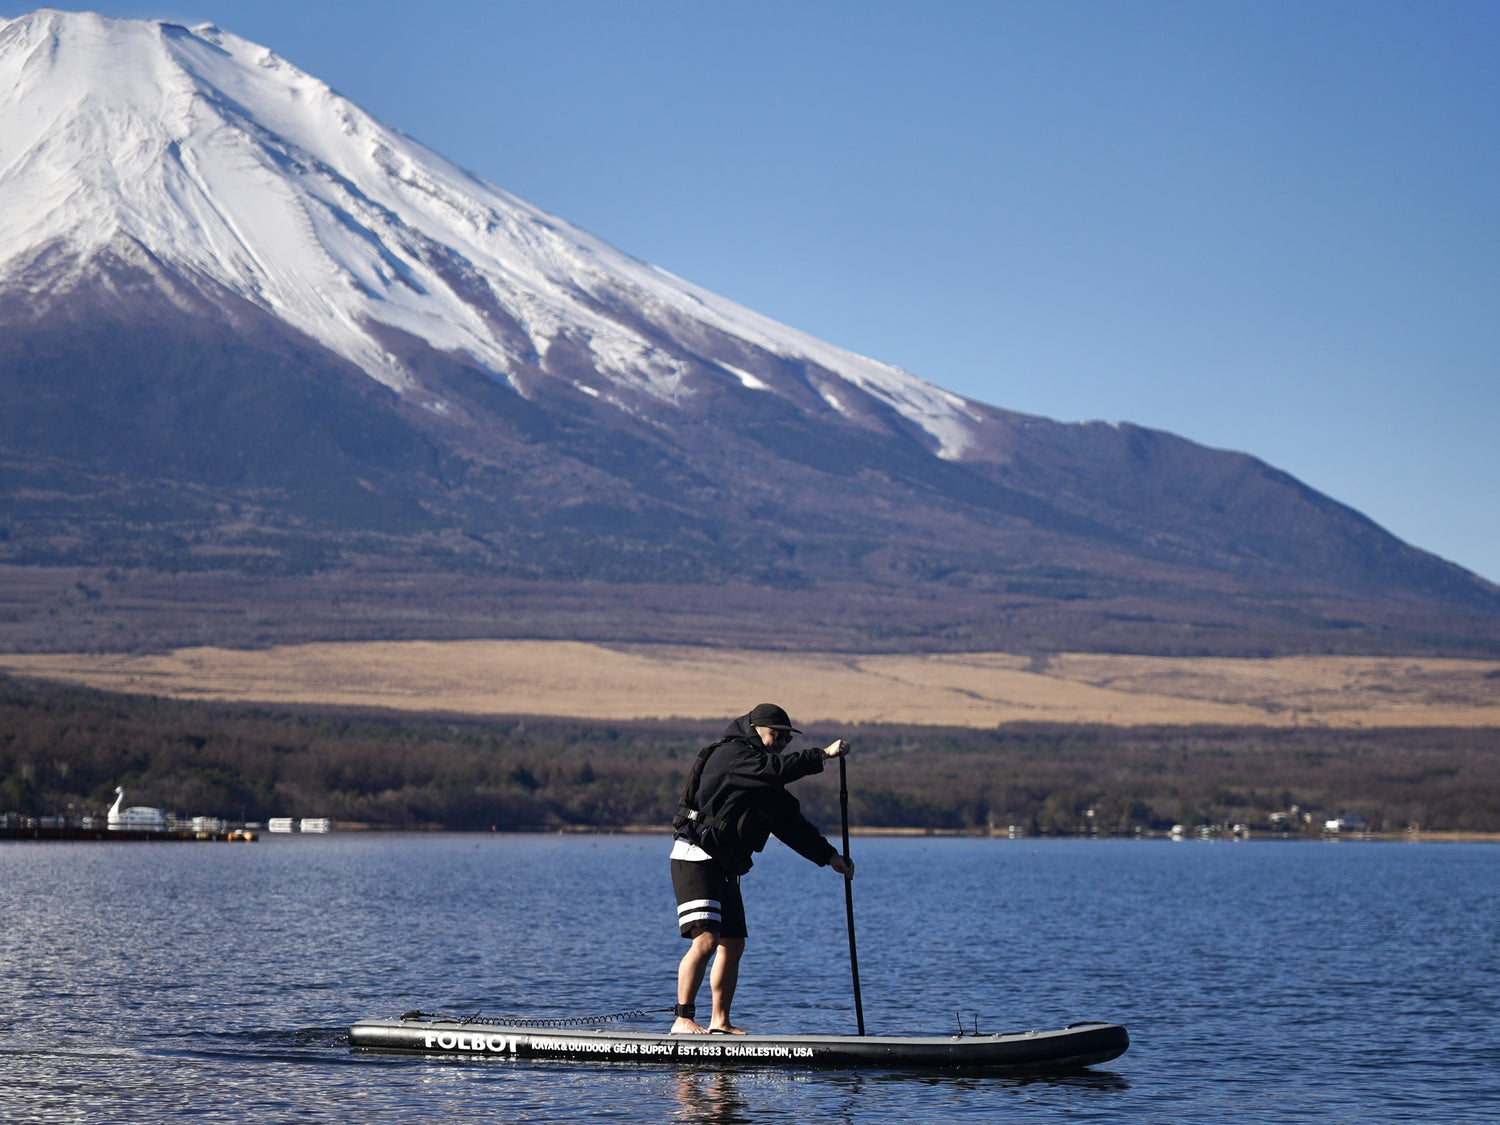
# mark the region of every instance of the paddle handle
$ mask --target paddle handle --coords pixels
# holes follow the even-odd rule
[[[852,977],[858,1032],[861,1037],[866,1034],[863,1012],[857,957],[852,890],[852,879],[846,874],[844,883],[845,893],[847,926]],[[847,774],[845,756],[839,755],[840,785],[840,802],[843,858],[848,862],[850,858]]]

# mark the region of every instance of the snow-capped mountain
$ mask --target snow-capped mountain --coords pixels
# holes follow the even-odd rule
[[[593,376],[564,376],[576,390],[633,411],[658,403],[678,406],[718,379],[805,403],[810,389],[822,407],[855,417],[870,410],[866,395],[922,428],[945,458],[961,456],[981,415],[971,404],[898,369],[824,344],[654,268],[482,181],[389,127],[269,50],[218,29],[41,11],[0,26],[0,285],[64,292],[101,253],[217,286],[266,310],[400,393],[417,391],[411,374],[384,344],[377,327],[396,328],[443,352],[462,353],[526,397],[556,348],[568,351],[573,371],[581,354]],[[803,384],[789,388],[785,374],[757,362],[757,352],[792,361],[809,371]],[[685,335],[694,355],[661,344]]]
[[[891,366],[829,346],[659,270],[459,169],[267,50],[219,29],[46,11],[0,22],[0,579],[14,577],[0,644],[129,644],[320,635],[537,635],[782,642],[795,633],[840,646],[1093,647],[1212,651],[1500,645],[1500,592],[1259,461],[1132,425],[1065,425],[966,400]],[[129,587],[119,617],[105,613],[116,582],[176,591],[183,573],[236,583],[239,629],[204,635],[234,615],[222,606],[186,627],[174,600]],[[35,575],[57,573],[89,592],[70,642],[58,634],[58,600]],[[308,614],[308,604],[347,604],[358,587],[361,624]],[[138,632],[148,601],[178,630]],[[360,584],[374,573],[397,574],[378,597]]]

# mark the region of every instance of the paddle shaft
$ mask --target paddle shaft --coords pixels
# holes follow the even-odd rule
[[[852,879],[846,874],[844,883],[845,891],[847,925],[851,967],[858,1032],[860,1036],[865,1036],[865,1029],[858,969],[852,896]],[[839,755],[840,783],[840,801],[843,855],[846,862],[850,860],[847,774],[845,756]]]

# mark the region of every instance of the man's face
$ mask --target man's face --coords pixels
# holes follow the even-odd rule
[[[789,742],[792,736],[790,731],[785,731],[763,726],[756,726],[754,729],[761,739],[764,745],[774,749]]]

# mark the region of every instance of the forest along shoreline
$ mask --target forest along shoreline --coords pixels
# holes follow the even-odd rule
[[[350,826],[528,831],[626,830],[669,823],[695,751],[718,736],[725,720],[609,722],[549,717],[414,714],[353,708],[212,703],[120,694],[0,675],[0,813],[26,817],[101,814],[122,784],[132,803],[218,816],[233,824],[315,816]],[[1332,820],[1346,824],[1336,835],[1401,839],[1500,834],[1500,728],[1396,728],[1340,729],[1221,726],[1120,727],[1097,724],[1008,724],[991,728],[841,723],[836,733],[857,745],[850,771],[850,823],[890,831],[996,835],[1127,836],[1181,833],[1185,836],[1280,835],[1320,839]],[[837,782],[826,775],[799,782],[798,796],[811,819],[838,823]],[[819,738],[818,723],[808,723],[807,738]]]

